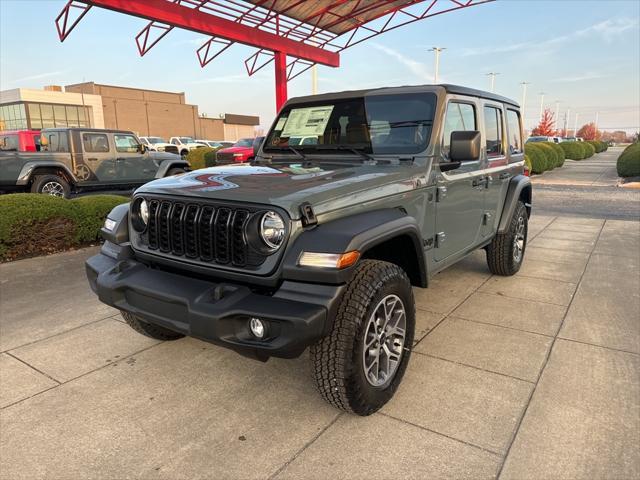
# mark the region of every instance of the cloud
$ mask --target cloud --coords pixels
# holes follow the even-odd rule
[[[556,82],[567,82],[565,83],[597,79],[606,78],[612,76],[608,74],[590,72],[579,75],[558,78],[551,81]]]
[[[462,56],[468,56],[485,55],[499,53],[504,53],[527,50],[539,51],[546,48],[556,47],[572,40],[596,35],[601,37],[609,43],[616,37],[629,30],[636,28],[639,24],[638,19],[618,18],[616,19],[612,18],[575,31],[571,33],[554,37],[541,41],[535,41],[516,43],[517,44],[489,47],[469,48],[462,50]]]
[[[218,83],[235,83],[252,79],[263,79],[271,78],[271,76],[265,73],[258,73],[251,76],[246,75],[248,74],[241,74],[223,75],[215,77],[211,77],[192,81],[188,83],[195,85],[199,84]]]
[[[424,64],[408,57],[396,50],[376,43],[372,43],[371,46],[393,58],[406,67],[417,77],[425,81],[430,82],[434,82],[434,77],[429,68]]]
[[[39,74],[28,76],[16,79],[15,79],[10,83],[19,83],[27,81],[36,80],[52,77],[58,76],[66,73],[66,71],[53,71],[51,72],[47,72]]]

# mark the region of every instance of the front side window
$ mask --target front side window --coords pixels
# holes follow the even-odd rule
[[[180,137],[179,139],[181,143],[185,144],[190,143],[195,143],[195,140],[191,137]]]
[[[245,138],[237,141],[233,146],[236,147],[251,147],[253,144],[253,139],[249,138]]]
[[[108,138],[106,134],[84,133],[82,136],[84,151],[94,153],[109,153],[109,148]]]
[[[475,106],[468,103],[454,102],[450,102],[447,107],[447,111],[445,116],[443,140],[442,149],[442,153],[445,158],[449,158],[451,133],[455,131],[473,131],[477,129],[475,110]]]
[[[510,154],[518,154],[523,152],[522,142],[521,127],[520,116],[518,112],[514,110],[508,109],[507,112],[508,140]]]
[[[485,123],[486,141],[485,139],[487,156],[489,159],[504,156],[503,145],[503,139],[502,135],[503,129],[502,111],[495,107],[485,106],[484,111]]]
[[[52,152],[69,152],[68,137],[66,132],[53,131],[48,133],[48,131],[41,134],[41,150]]]
[[[327,102],[309,104],[293,105],[282,111],[264,143],[264,152],[289,151],[292,146],[307,153],[331,151],[349,151],[355,149],[371,154],[416,154],[425,150],[430,139],[437,97],[431,92],[402,94],[376,94]]]
[[[136,153],[140,151],[140,146],[136,138],[132,135],[114,135],[114,138],[117,152],[130,153]]]

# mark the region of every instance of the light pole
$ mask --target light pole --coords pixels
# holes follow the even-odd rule
[[[560,100],[556,100],[555,105],[556,107],[555,112],[555,116],[556,130],[558,130],[559,124],[559,105],[561,102]]]
[[[311,73],[312,83],[312,93],[313,95],[317,94],[317,64],[313,64]]]
[[[569,136],[568,130],[569,128],[570,108],[567,108],[567,111],[564,123],[564,127],[565,133],[564,131],[564,136],[567,137]]]
[[[526,124],[526,111],[525,106],[526,104],[527,86],[531,83],[529,82],[524,81],[519,84],[522,85],[522,94],[521,109],[523,121],[524,124]]]
[[[490,77],[490,89],[491,93],[494,93],[495,89],[495,77],[501,73],[497,72],[490,72],[486,74],[486,75]]]
[[[541,122],[543,116],[544,100],[545,92],[540,92],[541,99],[540,104],[540,111],[539,118]]]
[[[578,118],[579,116],[577,112],[575,116],[574,131],[574,137],[578,138],[577,137],[577,132]]]
[[[594,140],[598,140],[597,135],[598,137],[598,130],[599,116],[599,112],[596,112],[595,123],[595,129],[594,136]]]
[[[428,51],[432,51],[435,52],[435,63],[434,80],[434,84],[438,84],[439,63],[439,61],[440,53],[447,48],[445,47],[433,47]]]

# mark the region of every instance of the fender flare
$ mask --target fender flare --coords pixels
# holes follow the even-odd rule
[[[522,175],[517,175],[511,179],[509,185],[502,212],[498,229],[498,233],[503,233],[508,230],[509,224],[517,203],[521,198],[524,201],[528,216],[531,217],[532,199],[532,185],[529,177]]]
[[[101,235],[103,239],[117,245],[121,245],[129,241],[128,222],[128,216],[130,203],[126,203],[115,206],[105,218],[115,221],[115,225],[112,230],[108,230],[103,226],[100,231]]]
[[[31,180],[35,171],[39,168],[58,168],[64,171],[71,179],[73,183],[77,183],[77,179],[73,173],[67,165],[63,163],[55,161],[29,161],[24,164],[18,176],[16,183],[16,185],[27,185]]]
[[[411,239],[418,264],[420,283],[427,286],[427,271],[421,232],[416,220],[400,210],[390,208],[356,214],[328,222],[302,232],[287,250],[283,263],[283,277],[288,280],[294,280],[313,283],[340,284],[349,282],[356,265],[341,270],[304,267],[297,265],[302,252],[342,253],[357,250],[362,254],[373,247],[396,237],[407,236]]]
[[[184,168],[189,169],[190,165],[187,161],[179,159],[173,160],[174,159],[161,160],[159,169],[156,173],[155,178],[164,178],[169,170],[172,168]]]

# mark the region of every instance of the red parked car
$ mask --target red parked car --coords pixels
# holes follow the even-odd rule
[[[34,130],[18,130],[14,131],[0,131],[0,151],[12,151],[33,152],[40,151],[40,131]]]
[[[244,163],[253,160],[254,154],[254,149],[258,148],[265,137],[261,136],[254,138],[244,138],[237,141],[233,146],[219,150],[216,154],[216,163],[221,164]]]
[[[40,152],[40,130],[6,130],[1,132],[0,133],[0,151],[7,152]]]

